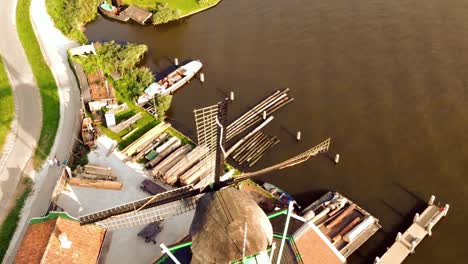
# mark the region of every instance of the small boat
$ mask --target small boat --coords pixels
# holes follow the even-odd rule
[[[84,118],[82,122],[82,126],[81,131],[83,142],[84,144],[90,147],[94,147],[95,145],[95,141],[97,137],[97,134],[95,129],[93,125],[93,122],[91,118]]]
[[[137,99],[137,105],[143,105],[148,102],[156,95],[162,95],[171,94],[188,82],[194,77],[197,72],[199,72],[202,67],[202,63],[197,60],[196,61],[192,61],[178,68],[159,81],[151,84],[148,88],[145,89],[144,94]]]
[[[289,204],[289,202],[292,202],[298,206],[297,202],[295,201],[293,197],[286,192],[272,184],[268,183],[264,183],[263,186],[265,190],[266,190],[278,199],[281,203],[285,205]]]
[[[113,5],[106,3],[108,2],[103,2],[103,3],[98,6],[100,7],[98,7],[102,14],[110,18],[118,20],[124,22],[126,22],[131,18],[120,11],[123,11]]]

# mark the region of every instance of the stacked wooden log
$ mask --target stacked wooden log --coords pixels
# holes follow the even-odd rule
[[[165,181],[169,184],[174,184],[178,181],[179,177],[180,176],[190,168],[200,161],[201,158],[206,154],[207,154],[209,149],[205,146],[198,146],[190,152],[165,173],[164,177]]]
[[[169,137],[170,136],[166,133],[162,133],[164,134],[159,135],[156,139],[152,141],[143,148],[138,154],[133,157],[133,161],[138,161],[140,160],[148,154],[159,146],[163,144]]]
[[[154,140],[165,130],[171,126],[170,124],[163,122],[162,122],[156,126],[132,143],[123,150],[122,153],[129,157],[130,157],[140,152],[147,147],[147,145],[151,143]]]
[[[84,168],[80,166],[78,166],[75,170],[75,174],[77,177],[94,180],[106,180],[113,181],[117,180],[117,177],[112,175],[112,171],[110,167],[105,167],[94,165],[85,165]]]
[[[154,152],[156,156],[150,158],[147,154],[146,158],[149,160],[145,165],[146,168],[151,168],[153,167],[165,158],[175,150],[180,147],[182,143],[181,140],[175,137],[171,137],[170,139],[160,146],[155,149]]]
[[[170,184],[174,184],[169,182],[168,181],[169,176],[165,173],[170,170],[173,166],[187,155],[192,149],[193,148],[189,145],[184,145],[177,149],[158,164],[152,169],[151,174],[155,177],[163,178],[162,179]]]
[[[226,140],[230,140],[247,129],[264,119],[271,114],[294,100],[294,98],[290,98],[288,94],[289,88],[287,88],[282,91],[277,91],[265,99],[257,105],[227,126]]]
[[[179,178],[181,185],[184,185],[195,184],[202,179],[207,176],[212,172],[214,164],[215,164],[215,154],[213,153],[196,164],[179,177]]]
[[[234,151],[232,157],[235,161],[241,165],[245,164],[251,167],[257,163],[263,156],[266,152],[279,143],[279,139],[265,134],[260,131],[258,131],[248,139]]]

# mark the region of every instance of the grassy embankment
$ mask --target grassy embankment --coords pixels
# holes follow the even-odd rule
[[[60,115],[60,105],[57,88],[54,77],[45,61],[31,24],[29,12],[30,8],[31,0],[19,0],[17,6],[16,20],[18,33],[40,91],[42,103],[42,124],[41,133],[37,147],[34,154],[33,159],[35,168],[39,168],[48,156],[53,145],[58,127]]]
[[[14,101],[10,84],[4,66],[2,58],[0,56],[0,102],[1,106],[0,111],[0,154],[1,152],[7,136],[10,130],[11,125],[14,115]]]
[[[145,8],[154,13],[153,19],[153,24],[161,24],[181,18],[196,13],[200,12],[204,10],[212,7],[218,4],[222,0],[124,0],[123,2],[126,4],[139,6]]]
[[[54,22],[55,26],[65,35],[70,38],[81,43],[87,43],[88,41],[83,32],[85,24],[95,19],[97,15],[98,9],[97,10],[98,4],[103,0],[74,0],[70,1],[60,0],[46,0],[46,7],[49,14]]]
[[[32,190],[32,182],[27,178],[23,179],[21,194],[17,200],[15,205],[11,212],[9,213],[0,227],[0,261],[1,263],[8,248],[17,226],[20,216],[21,211],[23,207],[27,197],[28,197]]]

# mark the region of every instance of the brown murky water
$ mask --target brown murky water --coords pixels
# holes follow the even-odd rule
[[[274,90],[289,87],[296,100],[278,113],[266,131],[280,138],[281,143],[258,164],[258,168],[280,161],[313,145],[328,137],[332,138],[332,153],[340,152],[341,162],[335,166],[327,158],[319,157],[296,168],[263,178],[293,194],[301,203],[306,204],[328,189],[338,190],[378,217],[383,229],[349,259],[349,263],[369,263],[391,244],[397,232],[409,226],[415,212],[420,211],[431,194],[436,194],[439,202],[452,204],[449,216],[436,227],[433,236],[422,243],[406,263],[465,263],[467,258],[468,182],[467,178],[468,158],[468,115],[466,106],[468,83],[468,2],[460,0],[344,1],[298,1],[272,1],[224,0],[218,7],[180,22],[157,27],[142,27],[135,24],[123,24],[100,18],[88,26],[86,34],[92,41],[113,39],[124,42],[145,43],[151,48],[145,62],[155,73],[170,65],[173,58],[199,58],[204,63],[205,85],[195,81],[175,95],[171,115],[177,127],[194,136],[193,108],[214,104],[232,90],[236,92],[236,99],[230,106],[231,118],[246,110]],[[298,130],[302,131],[302,140],[297,143],[292,135]]]

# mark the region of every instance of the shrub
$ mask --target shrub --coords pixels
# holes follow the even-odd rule
[[[172,96],[170,95],[164,95],[160,96],[157,96],[156,99],[156,109],[158,117],[160,120],[164,120],[167,111],[170,107],[172,99]]]

